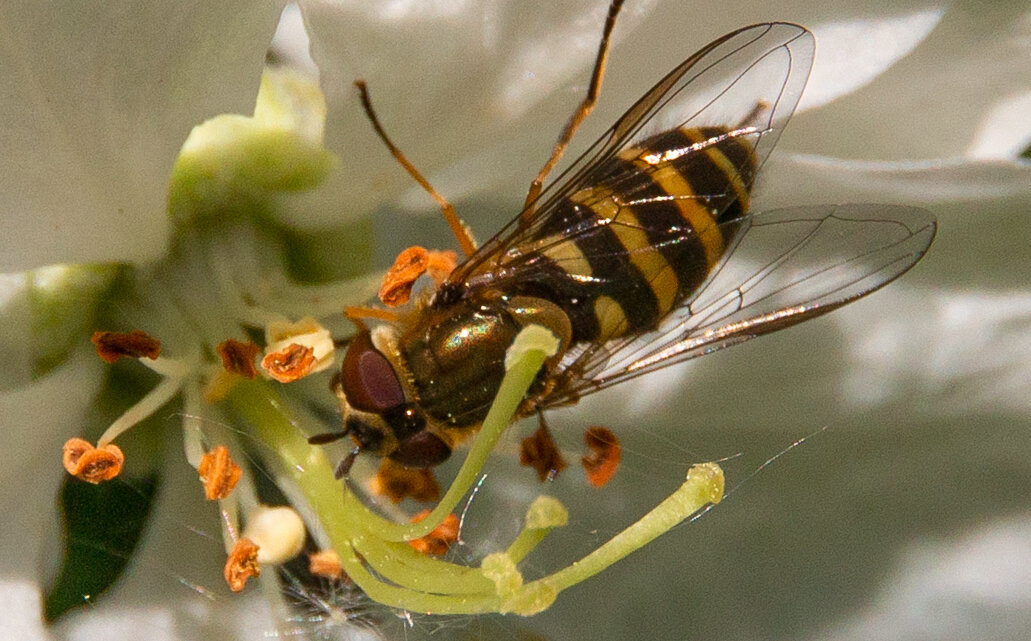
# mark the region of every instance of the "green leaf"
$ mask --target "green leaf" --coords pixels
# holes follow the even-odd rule
[[[1020,158],[1031,160],[1031,146],[1029,146],[1020,154]]]
[[[111,586],[122,573],[139,541],[158,486],[157,474],[140,479],[130,479],[94,485],[69,477],[64,482],[60,496],[65,535],[64,556],[61,571],[47,593],[44,611],[45,620],[51,622],[77,606],[86,605]]]

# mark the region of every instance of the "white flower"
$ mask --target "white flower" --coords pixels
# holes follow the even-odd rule
[[[828,318],[699,363],[585,400],[579,413],[555,416],[556,432],[572,450],[582,427],[596,420],[620,433],[626,446],[623,486],[583,495],[593,518],[567,527],[557,548],[588,550],[668,493],[660,488],[687,463],[746,453],[725,465],[731,486],[798,437],[828,428],[737,489],[717,510],[566,595],[528,624],[550,638],[968,638],[966,626],[977,620],[979,638],[1002,639],[1031,622],[1027,585],[1016,582],[1005,600],[982,585],[1005,580],[1010,567],[979,561],[1021,546],[991,546],[999,531],[1028,543],[1026,520],[1028,347],[1026,241],[1031,169],[1013,153],[1028,146],[1031,120],[1018,117],[1031,87],[1031,12],[1020,6],[975,11],[935,2],[901,2],[889,10],[853,2],[630,2],[620,23],[601,103],[578,139],[587,144],[663,73],[712,38],[749,22],[780,18],[806,24],[820,39],[808,109],[797,114],[769,164],[761,194],[766,204],[861,201],[921,203],[936,212],[942,232],[927,259],[903,282]],[[190,128],[218,113],[250,113],[278,9],[263,3],[95,4],[16,2],[0,27],[0,74],[9,89],[0,94],[0,200],[5,208],[0,267],[11,274],[53,264],[160,261],[173,240],[166,210],[168,175]],[[476,3],[396,1],[381,3],[305,2],[302,7],[328,102],[326,145],[342,163],[318,193],[292,195],[276,202],[277,221],[301,233],[357,220],[376,210],[383,235],[383,257],[394,254],[432,224],[408,221],[398,210],[437,211],[385,152],[362,115],[350,83],[364,77],[390,136],[484,237],[506,222],[583,89],[606,7],[605,1]],[[0,477],[0,616],[17,639],[49,638],[40,620],[39,569],[57,526],[52,500],[62,473],[53,461],[64,439],[77,433],[104,380],[104,365],[84,349],[65,345],[46,374],[33,378],[32,343],[29,302],[16,294],[25,278],[9,276],[4,322],[3,444],[14,456]],[[212,612],[203,593],[178,584],[214,585],[220,544],[182,545],[189,528],[218,531],[179,458],[167,455],[166,483],[139,562],[116,597],[61,625],[60,634],[83,638],[211,638],[231,626],[252,637],[272,628],[259,602],[220,600]],[[511,493],[538,491],[513,470],[511,483],[488,482],[473,506],[488,513]],[[102,292],[112,273],[43,291]],[[922,552],[934,544],[967,570],[952,576]],[[209,555],[203,567],[183,563],[192,546]],[[704,539],[707,553],[682,556]],[[921,580],[940,572],[952,582]]]

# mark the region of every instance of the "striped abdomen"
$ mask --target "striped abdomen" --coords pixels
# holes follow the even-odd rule
[[[702,283],[730,243],[738,226],[718,223],[734,220],[747,210],[756,165],[751,146],[755,138],[730,134],[725,128],[679,128],[655,135],[595,168],[587,183],[592,184],[558,203],[539,233],[519,250],[537,255],[533,278],[519,279],[518,292],[550,299],[568,312],[573,329],[573,342],[604,340],[652,329]]]

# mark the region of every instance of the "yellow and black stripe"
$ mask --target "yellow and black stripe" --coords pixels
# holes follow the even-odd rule
[[[521,249],[538,253],[537,272],[532,278],[519,279],[519,293],[543,297],[560,305],[570,316],[575,341],[600,341],[653,329],[702,282],[722,256],[738,228],[731,222],[747,210],[757,164],[752,149],[754,137],[735,135],[719,127],[672,129],[649,138],[594,168],[587,181],[590,185],[557,204],[538,233]]]

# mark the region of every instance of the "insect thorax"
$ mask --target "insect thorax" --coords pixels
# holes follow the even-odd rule
[[[402,334],[398,343],[398,351],[407,369],[420,406],[429,418],[452,428],[474,428],[480,425],[496,395],[505,373],[505,355],[519,331],[529,324],[541,325],[553,332],[561,340],[563,351],[568,345],[571,330],[568,317],[560,308],[545,300],[521,296],[508,296],[495,292],[482,292],[471,298],[438,308],[427,308],[414,325]],[[527,396],[531,397],[543,387],[548,371],[545,367]]]

